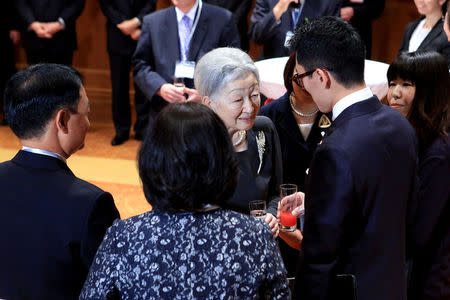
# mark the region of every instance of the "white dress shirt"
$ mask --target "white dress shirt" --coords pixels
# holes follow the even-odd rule
[[[365,88],[357,91],[348,95],[341,99],[333,106],[332,113],[332,120],[334,121],[345,109],[354,104],[358,102],[360,102],[369,98],[373,97],[373,93],[371,92],[370,88],[367,87]]]

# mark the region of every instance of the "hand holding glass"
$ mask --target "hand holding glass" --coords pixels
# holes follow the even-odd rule
[[[294,215],[293,212],[298,207],[296,198],[297,190],[297,186],[294,184],[281,184],[280,187],[280,199],[281,197],[279,208],[280,230],[283,231],[291,232],[295,230],[297,226],[297,215]]]

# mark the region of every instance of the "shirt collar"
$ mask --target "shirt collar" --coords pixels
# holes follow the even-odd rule
[[[198,5],[199,5],[199,1],[201,1],[202,0],[197,0],[191,9],[186,15],[190,18],[191,24],[195,18],[196,13]],[[179,23],[184,15],[185,15],[179,8],[175,6],[175,10],[177,19],[177,23]]]
[[[24,146],[22,148],[23,152],[24,151],[37,154],[44,155],[56,158],[66,163],[66,159],[64,157],[57,153],[41,149],[36,148],[32,148]]]
[[[359,90],[348,95],[341,99],[333,106],[332,113],[332,119],[333,121],[347,108],[352,105],[356,103],[367,99],[373,97],[373,93],[371,92],[370,88],[366,87],[366,88]]]

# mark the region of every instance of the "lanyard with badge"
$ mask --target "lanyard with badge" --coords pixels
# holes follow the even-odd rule
[[[293,27],[292,25],[292,30],[287,31],[286,34],[285,39],[284,46],[288,48],[290,39],[292,38],[294,34],[293,32],[297,26],[303,6],[304,1],[300,1],[297,3],[291,2],[290,6],[289,6],[291,11],[292,21]]]
[[[196,14],[191,31],[186,43],[184,51],[180,41],[180,52],[181,60],[176,61],[174,76],[176,78],[185,78],[194,79],[195,64],[196,66],[195,61],[191,61],[187,60],[190,46],[190,43],[197,26],[202,10],[202,1],[200,0],[199,1]]]

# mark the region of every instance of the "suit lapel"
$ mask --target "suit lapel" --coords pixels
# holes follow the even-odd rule
[[[422,49],[426,47],[429,44],[437,37],[440,35],[443,29],[442,24],[442,19],[436,23],[432,29],[428,34],[424,40],[423,40],[418,49]]]
[[[198,56],[197,58],[199,52],[207,33],[208,29],[208,21],[209,19],[207,6],[208,5],[203,3],[202,8],[203,9],[199,12],[200,14],[199,20],[197,26],[190,42],[189,49],[189,54],[188,56],[189,60],[193,61],[197,61]]]
[[[163,48],[165,53],[166,52],[169,59],[168,61],[174,62],[180,59],[180,45],[178,31],[178,27],[176,14],[174,6],[168,9],[165,21],[165,26],[166,30],[161,31],[165,36],[160,37],[160,41],[167,41],[167,46]]]

